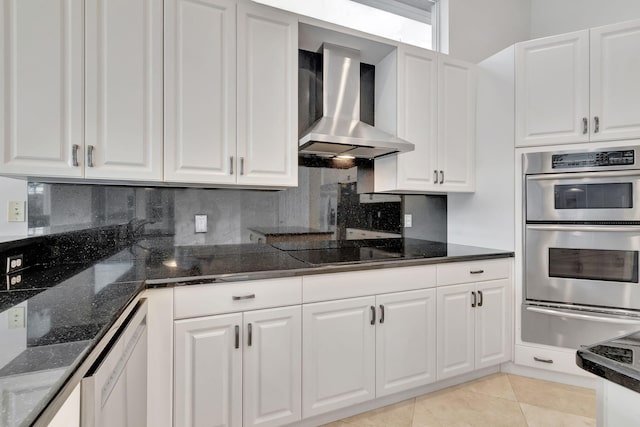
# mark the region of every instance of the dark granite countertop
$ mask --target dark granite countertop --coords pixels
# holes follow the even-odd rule
[[[324,234],[332,234],[335,232],[326,230],[324,231],[313,228],[306,227],[292,226],[281,226],[277,227],[252,227],[248,229],[267,236],[294,235],[301,235]]]
[[[606,379],[636,392],[640,393],[640,331],[635,333],[589,346],[585,346],[578,350],[576,356],[576,364],[586,371]]]
[[[27,328],[1,329],[2,343],[0,350],[0,389],[5,389],[12,384],[26,382],[29,376],[46,374],[46,383],[39,384],[38,396],[22,406],[25,412],[9,414],[4,406],[0,406],[0,418],[10,426],[30,425],[52,400],[126,308],[144,288],[306,275],[323,273],[508,257],[513,256],[513,252],[410,239],[393,239],[338,241],[294,242],[274,244],[245,244],[210,246],[175,246],[172,238],[161,237],[140,240],[130,246],[112,245],[109,253],[96,252],[93,260],[87,257],[62,256],[60,262],[49,265],[36,265],[21,271],[19,283],[12,284],[7,274],[0,283],[0,320],[7,324],[7,315],[24,309]]]

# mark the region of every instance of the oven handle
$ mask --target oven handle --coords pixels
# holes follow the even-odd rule
[[[624,324],[633,325],[640,325],[640,319],[634,320],[619,316],[581,314],[571,310],[554,309],[535,307],[526,307],[527,312],[528,311],[560,317],[566,317],[575,319],[606,323]]]
[[[640,226],[622,226],[600,225],[595,226],[575,225],[539,225],[541,224],[531,225],[527,224],[526,228],[530,230],[547,231],[577,231],[600,232],[636,232],[640,233]]]
[[[621,177],[636,176],[640,178],[640,174],[638,170],[620,170],[618,171],[608,171],[586,172],[564,173],[555,173],[543,174],[527,175],[525,179],[534,181],[547,180],[568,179],[572,180],[586,178],[612,178]]]

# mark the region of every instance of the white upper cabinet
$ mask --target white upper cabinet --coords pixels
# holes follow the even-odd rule
[[[86,46],[85,50],[86,100],[85,177],[98,178],[161,181],[163,176],[162,160],[163,140],[163,0],[86,0]]]
[[[516,44],[516,146],[523,146],[615,140],[640,138],[640,44],[640,21],[631,21]]]
[[[589,140],[588,122],[589,114],[589,31],[585,30],[572,33],[516,44],[516,146],[585,142]]]
[[[423,193],[428,192],[471,192],[475,190],[474,167],[476,69],[474,65],[427,50],[401,44],[397,50],[397,114],[393,118],[397,119],[397,135],[415,145],[415,151],[382,158],[375,161],[375,191],[380,192]],[[393,121],[381,116],[382,127],[389,132],[394,132]],[[389,73],[386,61],[382,68],[384,73]],[[383,101],[388,104],[396,100],[392,99]]]
[[[238,100],[237,154],[239,159],[238,183],[250,186],[297,186],[298,134],[297,130],[298,98],[298,33],[297,18],[293,15],[282,13],[270,8],[238,3],[237,55],[238,75]]]
[[[590,35],[591,83],[591,141],[597,141],[640,138],[640,21],[634,21],[591,29]]]
[[[165,181],[232,184],[236,182],[234,168],[236,144],[236,2],[232,0],[205,0],[196,2],[189,0],[165,0]]]
[[[35,176],[40,175],[77,178],[83,176],[82,160],[84,91],[83,62],[84,17],[82,0],[41,1],[1,0],[0,5],[0,98],[0,132],[2,140],[0,155],[0,173]],[[78,160],[74,166],[74,155]]]
[[[440,54],[438,65],[438,141],[437,145],[438,155],[438,178],[439,191],[456,192],[472,192],[475,188],[475,128],[476,106],[476,69],[475,65]]]
[[[297,20],[294,15],[257,5],[249,5],[231,0],[207,0],[195,2],[184,0],[165,0],[165,181],[261,187],[297,186]]]

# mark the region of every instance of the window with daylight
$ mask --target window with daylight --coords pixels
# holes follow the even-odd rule
[[[438,0],[292,0],[253,0],[253,1],[293,12],[299,14],[326,21],[372,34],[429,49],[437,50],[438,4]]]

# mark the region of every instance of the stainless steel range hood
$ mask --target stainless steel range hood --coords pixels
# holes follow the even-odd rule
[[[360,52],[353,49],[324,43],[323,48],[323,91],[322,96],[323,116],[306,131],[299,140],[299,153],[330,157],[337,156],[345,156],[370,159],[396,153],[414,151],[414,144],[378,129],[360,120]]]

